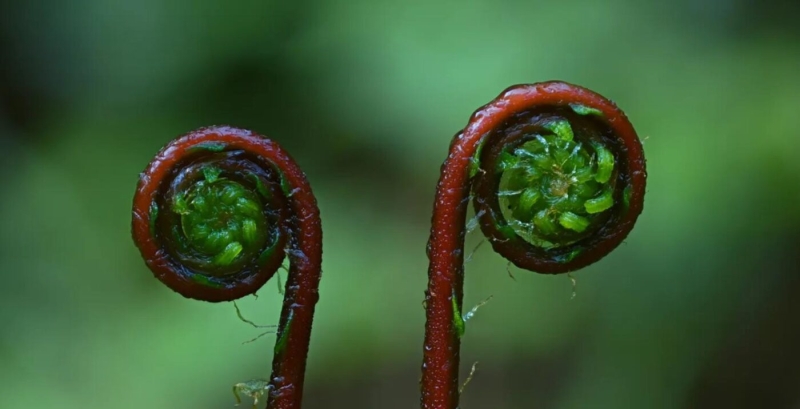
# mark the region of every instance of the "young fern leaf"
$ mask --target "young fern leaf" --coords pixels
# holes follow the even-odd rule
[[[258,391],[241,384],[238,391],[250,393],[256,398],[268,392],[267,402],[271,409],[300,409],[306,361],[321,272],[322,231],[316,201],[304,173],[287,153],[276,143],[251,131],[228,127],[210,127],[193,131],[170,142],[159,152],[140,176],[133,203],[132,224],[133,239],[154,276],[167,286],[185,297],[211,302],[231,301],[254,293],[274,275],[287,255],[290,262],[287,287],[277,331],[280,348],[276,348],[269,383]],[[254,323],[243,318],[237,307],[239,318],[257,327]]]
[[[641,142],[624,113],[609,100],[585,88],[562,82],[546,82],[510,87],[494,100],[474,113],[466,127],[453,138],[447,160],[443,164],[435,201],[431,232],[428,244],[429,278],[425,301],[427,315],[421,388],[423,409],[457,409],[459,401],[459,362],[460,340],[465,328],[461,313],[463,300],[464,243],[467,208],[463,203],[472,197],[479,226],[495,251],[519,268],[545,274],[568,273],[595,263],[616,248],[631,231],[643,207],[646,179],[645,161]]]

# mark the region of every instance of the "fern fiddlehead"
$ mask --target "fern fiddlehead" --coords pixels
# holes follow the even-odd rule
[[[430,238],[428,243],[429,281],[426,293],[426,324],[421,385],[421,407],[427,409],[454,409],[458,407],[460,339],[464,325],[462,317],[464,244],[467,207],[471,198],[482,230],[494,249],[517,267],[540,273],[557,274],[577,270],[598,261],[618,246],[631,231],[643,207],[646,179],[645,161],[641,142],[625,114],[607,99],[587,89],[567,83],[555,81],[511,87],[473,114],[466,128],[454,137],[438,183]]]
[[[322,234],[318,206],[305,175],[292,158],[276,143],[251,131],[229,127],[208,127],[191,132],[172,141],[159,152],[140,176],[133,203],[132,230],[134,241],[154,276],[170,288],[185,297],[212,302],[231,301],[255,292],[278,270],[287,254],[290,264],[268,389],[269,408],[298,409],[301,404],[307,355],[321,272]]]

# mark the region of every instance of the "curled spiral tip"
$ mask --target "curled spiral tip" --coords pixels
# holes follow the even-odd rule
[[[646,178],[645,160],[641,143],[625,114],[607,99],[587,89],[563,82],[554,81],[509,87],[495,99],[473,113],[466,127],[452,139],[448,156],[443,164],[437,188],[427,253],[430,260],[426,296],[426,323],[421,384],[421,407],[425,409],[454,409],[458,407],[460,337],[464,334],[463,303],[464,260],[463,255],[467,209],[471,195],[480,227],[498,253],[520,268],[547,274],[567,273],[592,264],[610,253],[631,231],[643,207]]]
[[[276,331],[276,343],[268,389],[259,389],[259,394],[268,393],[267,406],[276,409],[297,409],[301,408],[306,363],[315,308],[319,298],[322,255],[322,230],[317,203],[305,174],[287,152],[276,143],[251,131],[224,126],[199,129],[177,138],[162,148],[140,176],[133,202],[132,235],[147,265],[156,277],[170,288],[186,297],[213,302],[233,300],[255,292],[278,270],[285,256],[290,260],[282,308]]]
[[[273,142],[248,130],[219,126],[199,129],[177,138],[162,148],[140,176],[133,202],[132,232],[134,240],[148,266],[160,281],[185,297],[214,302],[233,300],[255,292],[278,270],[285,255],[289,215],[286,197],[287,183],[280,168],[268,158],[285,157],[285,153]]]
[[[497,98],[474,113],[464,131],[464,138],[478,140],[477,163],[481,171],[474,174],[473,184],[474,204],[481,228],[495,250],[518,267],[541,273],[556,274],[577,270],[598,261],[617,247],[631,231],[643,208],[646,177],[645,161],[641,143],[626,115],[609,100],[585,88],[562,82],[547,82],[529,85],[518,85],[508,88]]]

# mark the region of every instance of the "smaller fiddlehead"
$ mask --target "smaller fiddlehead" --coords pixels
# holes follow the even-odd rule
[[[607,99],[587,89],[561,81],[510,87],[494,100],[474,113],[465,129],[456,135],[451,144],[448,159],[444,162],[437,190],[428,253],[430,260],[428,289],[426,293],[427,316],[422,381],[422,407],[428,409],[455,409],[458,405],[458,381],[460,338],[465,330],[461,313],[463,297],[463,255],[467,206],[471,194],[481,229],[495,250],[518,267],[539,273],[556,274],[574,271],[600,260],[618,246],[631,230],[643,208],[646,177],[645,161],[641,144],[626,115]]]
[[[140,176],[134,199],[132,226],[133,238],[147,265],[156,277],[170,288],[186,297],[212,302],[229,301],[254,293],[276,272],[287,253],[290,261],[283,308],[278,328],[268,400],[269,408],[300,408],[306,360],[321,271],[321,226],[316,201],[304,174],[290,156],[275,142],[246,130],[228,127],[210,127],[191,132],[171,142],[160,151]]]

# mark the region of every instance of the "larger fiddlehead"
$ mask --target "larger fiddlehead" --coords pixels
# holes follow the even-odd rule
[[[268,407],[276,409],[297,409],[301,406],[306,361],[321,272],[322,232],[316,201],[304,173],[289,155],[277,143],[250,131],[228,127],[209,127],[192,132],[172,141],[159,152],[140,176],[133,203],[132,231],[134,240],[149,268],[160,281],[185,297],[212,302],[229,301],[254,293],[276,272],[287,253],[290,264],[268,389]]]
[[[448,158],[443,164],[436,194],[430,239],[428,243],[429,281],[426,293],[426,326],[421,385],[421,406],[426,409],[454,409],[458,407],[460,338],[464,327],[462,316],[464,243],[467,208],[471,196],[481,229],[495,250],[518,267],[539,273],[554,274],[570,272],[598,261],[619,245],[632,229],[643,207],[646,177],[645,161],[640,140],[624,113],[608,100],[589,90],[562,81],[512,86],[473,114],[466,128],[452,139]]]

